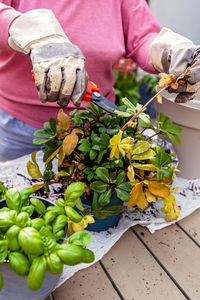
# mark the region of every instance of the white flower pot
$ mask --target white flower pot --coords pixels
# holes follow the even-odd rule
[[[52,275],[47,272],[43,283],[41,288],[40,289],[36,291],[32,291],[28,288],[27,283],[27,276],[24,277],[20,276],[13,271],[10,266],[9,263],[4,262],[4,263],[0,265],[0,272],[3,272],[4,284],[3,288],[0,292],[0,300],[45,300],[48,296],[56,287],[59,281],[61,274],[57,275]]]
[[[170,94],[165,91],[162,93],[163,99],[162,104],[155,102],[155,108],[157,113],[162,112],[183,129],[182,133],[180,137],[182,145],[180,146],[173,144],[178,157],[179,161],[178,169],[182,172],[177,175],[184,178],[200,178],[200,92],[195,99],[186,103],[181,104],[173,103],[176,96],[175,94]]]

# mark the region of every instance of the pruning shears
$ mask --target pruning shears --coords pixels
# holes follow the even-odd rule
[[[87,88],[86,93],[82,101],[91,102],[101,108],[105,111],[112,114],[117,114],[116,110],[117,111],[119,111],[119,108],[113,103],[100,94],[100,90],[93,82],[89,81],[88,80],[88,84]]]
[[[105,111],[109,113],[117,115],[117,112],[114,111],[119,111],[119,108],[113,103],[100,94],[100,90],[97,86],[97,85],[90,81],[88,81],[88,83],[86,93],[82,100],[83,101],[87,102],[91,102],[99,107]],[[32,76],[32,80],[35,81],[35,77],[33,73]]]

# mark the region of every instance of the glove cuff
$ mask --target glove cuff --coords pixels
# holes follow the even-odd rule
[[[164,52],[166,52],[170,55],[171,54],[178,53],[182,48],[185,51],[194,47],[194,45],[192,41],[186,38],[179,34],[178,34],[167,28],[163,27],[159,34],[158,35],[153,41],[150,46],[151,56],[152,63],[157,71],[160,72],[166,72],[166,71],[163,66],[163,57]],[[169,73],[173,73],[175,76],[181,74],[174,74],[173,70],[169,70]],[[177,72],[180,73],[186,69]]]
[[[65,34],[60,24],[51,10],[45,9],[36,9],[28,12],[17,18],[11,25],[9,31],[10,36],[8,40],[8,44],[12,49],[28,54],[30,53],[31,47],[37,47],[37,43],[39,42],[43,44],[51,42],[66,42],[71,43]]]

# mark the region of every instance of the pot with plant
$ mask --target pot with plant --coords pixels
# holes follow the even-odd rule
[[[49,201],[44,199],[40,199],[31,195],[36,191],[32,188],[26,188],[20,191],[15,188],[6,189],[5,194],[5,199],[0,200],[0,295],[0,299],[12,299],[21,300],[25,299],[44,300],[58,284],[60,276],[63,270],[63,265],[72,266],[81,263],[89,263],[94,260],[94,256],[93,252],[85,248],[92,238],[91,234],[84,232],[78,232],[72,235],[67,240],[66,235],[67,223],[81,221],[82,217],[77,218],[78,213],[72,208],[72,201],[79,198],[85,186],[81,183],[77,182],[75,187],[69,185],[65,195],[64,199],[58,199],[58,205],[61,201],[63,206],[57,206]]]
[[[76,109],[67,116],[62,109],[58,111],[57,121],[52,118],[44,124],[44,128],[38,130],[33,134],[37,137],[32,143],[42,146],[44,166],[46,170],[42,173],[36,159],[36,154],[32,153],[32,161],[27,162],[27,168],[30,176],[39,181],[35,186],[47,190],[53,183],[60,183],[64,188],[70,183],[80,181],[85,183],[85,191],[82,198],[82,203],[75,204],[82,215],[92,214],[97,222],[101,219],[103,226],[108,217],[120,214],[124,209],[128,208],[132,211],[142,211],[148,208],[152,202],[163,200],[163,211],[166,215],[166,221],[177,219],[180,214],[171,186],[176,169],[172,164],[173,153],[168,153],[152,138],[156,136],[167,136],[176,143],[181,144],[178,135],[182,130],[162,113],[158,116],[157,128],[152,125],[149,116],[142,112],[152,100],[158,96],[159,92],[144,106],[132,104],[127,98],[123,98],[123,105],[114,117],[92,104],[82,111]],[[149,137],[145,133],[147,129],[151,129],[153,133]],[[112,201],[113,197],[122,203],[116,203]],[[120,217],[115,219],[115,224],[108,224],[114,226]],[[101,230],[94,227],[90,230]]]

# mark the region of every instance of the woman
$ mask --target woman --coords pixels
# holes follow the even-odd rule
[[[91,81],[95,82],[105,97],[114,102],[115,97],[113,88],[114,78],[113,66],[121,56],[133,59],[144,70],[151,73],[163,72],[172,73],[177,76],[183,73],[188,65],[192,65],[188,78],[188,83],[184,85],[178,96],[181,100],[187,91],[191,99],[197,90],[200,78],[199,65],[199,47],[194,45],[191,41],[165,28],[161,27],[150,11],[145,0],[63,0],[58,1],[50,0],[36,1],[18,0],[2,0],[0,4],[0,137],[0,161],[15,158],[34,151],[36,147],[32,144],[33,132],[51,117],[56,117],[59,106],[66,107],[65,112],[69,111],[78,106],[82,109],[86,105],[80,102],[86,90],[88,77]],[[36,89],[31,79],[31,72],[34,72]]]

